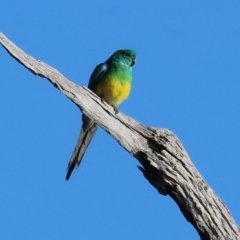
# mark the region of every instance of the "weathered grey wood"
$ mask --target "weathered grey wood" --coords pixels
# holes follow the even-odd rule
[[[151,127],[147,127],[119,112],[114,118],[114,112],[112,107],[104,103],[93,93],[87,88],[78,86],[63,76],[60,72],[41,61],[35,59],[24,52],[0,33],[0,42],[10,55],[34,74],[43,77],[47,79],[81,109],[85,114],[91,118],[101,127],[116,139],[123,148],[124,148],[140,162],[142,166],[139,167],[145,177],[158,191],[161,195],[169,195],[177,204],[185,217],[196,229],[201,239],[206,240],[224,239],[229,240],[240,240],[240,230],[229,211],[212,189],[208,185],[194,166],[181,143],[175,135],[170,130]]]

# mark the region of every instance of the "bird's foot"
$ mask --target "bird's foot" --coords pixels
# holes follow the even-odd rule
[[[119,113],[119,109],[118,111],[117,107],[113,106],[113,107],[115,114]]]
[[[119,111],[117,108],[118,107],[112,106],[114,110],[115,115],[116,114],[120,112]],[[101,98],[101,102],[106,105],[106,102],[102,96]]]

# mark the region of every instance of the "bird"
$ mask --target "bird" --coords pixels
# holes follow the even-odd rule
[[[103,63],[101,63],[95,67],[89,79],[88,88],[101,98],[103,100],[114,108],[116,115],[118,112],[117,106],[128,97],[131,90],[132,74],[132,67],[135,65],[137,56],[135,51],[130,49],[122,49],[115,52]],[[66,180],[69,180],[73,170],[79,166],[86,151],[98,127],[96,123],[90,118],[83,114],[82,117],[82,125],[74,151],[71,157],[68,165],[67,170]]]

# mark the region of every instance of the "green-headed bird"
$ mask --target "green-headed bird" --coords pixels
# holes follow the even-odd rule
[[[110,56],[108,60],[101,64],[97,65],[90,77],[88,88],[104,100],[109,104],[114,107],[116,113],[118,112],[117,107],[121,102],[127,98],[129,94],[131,89],[132,75],[132,68],[136,61],[136,52],[132,50],[118,50]],[[77,144],[68,165],[66,179],[67,180],[69,179],[74,168],[77,168],[81,162],[85,152],[97,129],[97,124],[89,118],[83,114],[82,119],[83,123],[78,139]]]

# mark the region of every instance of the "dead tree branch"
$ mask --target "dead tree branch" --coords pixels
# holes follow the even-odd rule
[[[240,230],[229,211],[212,189],[208,185],[194,166],[181,143],[173,133],[166,129],[147,127],[128,117],[121,113],[119,113],[113,117],[114,113],[112,107],[104,103],[93,93],[87,88],[78,86],[63,76],[60,72],[41,61],[34,58],[28,55],[10,41],[0,32],[0,42],[10,55],[34,74],[47,79],[82,110],[88,116],[118,141],[121,146],[125,149],[141,163],[140,169],[145,177],[157,190],[161,195],[169,195],[177,204],[185,217],[195,228],[199,234],[202,240],[213,240],[217,239],[232,240],[240,240]]]

